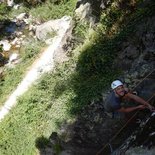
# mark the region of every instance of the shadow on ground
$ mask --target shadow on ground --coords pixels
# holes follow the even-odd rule
[[[122,120],[117,122],[108,117],[103,111],[104,111],[102,99],[102,93],[109,85],[113,79],[117,78],[120,74],[122,70],[121,68],[117,68],[117,64],[115,64],[113,60],[118,56],[118,52],[123,41],[125,41],[128,37],[132,37],[136,30],[135,26],[140,23],[143,19],[153,15],[154,13],[155,3],[151,1],[144,3],[131,5],[130,1],[122,0],[120,4],[120,8],[117,10],[111,10],[108,15],[106,19],[101,17],[101,22],[103,25],[107,25],[107,30],[105,34],[100,28],[96,31],[99,33],[98,37],[94,39],[93,45],[89,45],[84,51],[82,51],[79,57],[75,73],[71,75],[69,79],[62,81],[57,85],[55,87],[55,92],[56,96],[61,95],[66,89],[71,88],[76,94],[74,98],[68,103],[69,111],[70,115],[76,115],[77,119],[75,123],[69,125],[65,122],[60,122],[62,125],[60,131],[62,128],[65,132],[65,136],[69,137],[68,141],[63,137],[56,136],[55,143],[51,142],[52,138],[47,139],[43,137],[36,139],[36,145],[39,150],[41,155],[45,155],[52,146],[51,152],[52,151],[56,154],[58,154],[60,150],[64,150],[66,154],[79,155],[93,155],[110,140],[110,139],[120,128],[124,123]],[[117,140],[112,143],[113,146],[117,147],[123,140],[127,138],[132,128],[128,129],[130,130],[126,130],[118,136]],[[110,154],[109,152],[110,144],[106,149],[109,151],[104,150],[104,154]],[[113,28],[117,25],[116,29]]]

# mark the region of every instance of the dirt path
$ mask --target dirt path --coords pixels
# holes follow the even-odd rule
[[[4,105],[0,110],[0,122],[5,117],[16,103],[18,97],[24,94],[35,81],[41,77],[41,75],[42,75],[47,72],[52,71],[52,70],[54,66],[54,53],[59,52],[63,45],[66,41],[67,37],[66,38],[67,33],[71,28],[71,23],[70,25],[71,20],[65,20],[67,21],[63,21],[62,24],[61,34],[58,35],[54,37],[51,45],[43,52],[41,56],[31,68],[21,82],[16,89],[10,96],[4,104]],[[62,29],[64,29],[63,33],[62,30]]]

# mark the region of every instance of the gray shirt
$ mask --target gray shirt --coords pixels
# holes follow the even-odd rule
[[[109,112],[113,112],[121,108],[121,98],[117,97],[114,92],[114,91],[110,93],[106,100],[106,101],[104,105],[105,111]]]

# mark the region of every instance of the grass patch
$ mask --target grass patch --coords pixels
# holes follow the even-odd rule
[[[11,18],[13,19],[19,15],[19,14],[24,13],[28,13],[29,11],[29,9],[28,8],[24,6],[20,6],[20,8],[18,9],[14,9],[12,8],[8,14],[8,18],[12,19]]]
[[[60,18],[64,16],[65,15],[71,16],[73,15],[74,7],[75,9],[76,0],[71,0],[67,1],[61,2],[58,4],[56,4],[52,2],[48,1],[47,1],[44,3],[42,3],[34,7],[22,6],[18,10],[12,9],[9,14],[9,17],[14,18],[21,13],[25,12],[33,16],[33,18],[34,18],[42,22],[48,21],[48,20]]]
[[[27,155],[33,155],[37,152],[35,147],[36,145],[36,140],[35,142],[36,137],[40,137],[43,135],[47,138],[53,130],[54,131],[58,130],[59,125],[56,125],[60,123],[58,122],[63,122],[64,118],[68,118],[66,104],[69,98],[69,93],[67,93],[67,92],[60,97],[56,101],[56,99],[53,100],[50,95],[53,90],[52,84],[53,80],[49,79],[51,75],[46,75],[40,83],[36,86],[30,89],[24,96],[25,97],[20,98],[17,106],[12,112],[1,124],[0,133],[1,137],[0,146],[0,154],[6,155],[10,154],[11,155],[16,155],[20,154]],[[47,89],[47,87],[49,87],[52,89]],[[48,85],[49,83],[50,81],[50,86]],[[65,97],[68,96],[67,98]]]
[[[0,21],[3,20],[5,20],[7,18],[7,14],[10,10],[9,6],[8,8],[7,5],[4,3],[0,3]]]
[[[41,21],[48,21],[48,20],[60,18],[65,15],[71,16],[73,15],[74,7],[76,3],[76,0],[70,0],[66,2],[62,2],[58,5],[57,5],[53,3],[47,2],[43,5],[41,5],[33,9],[31,9],[29,13],[36,18]]]

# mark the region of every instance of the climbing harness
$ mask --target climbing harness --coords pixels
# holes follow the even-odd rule
[[[110,144],[120,133],[129,123],[138,113],[140,110],[138,110],[132,117],[128,119],[128,120],[116,134],[110,139],[108,143],[103,146],[96,154],[97,155],[101,155],[99,154],[103,152],[102,151],[109,145],[110,147],[110,151],[112,151],[113,150],[111,144]],[[141,83],[155,71],[155,68],[153,71],[146,76],[135,86],[133,90],[138,86],[141,84],[139,83]],[[155,95],[155,91],[152,96],[147,100],[147,102],[151,101],[151,100]],[[148,109],[152,112],[155,112],[155,110],[152,110]]]

